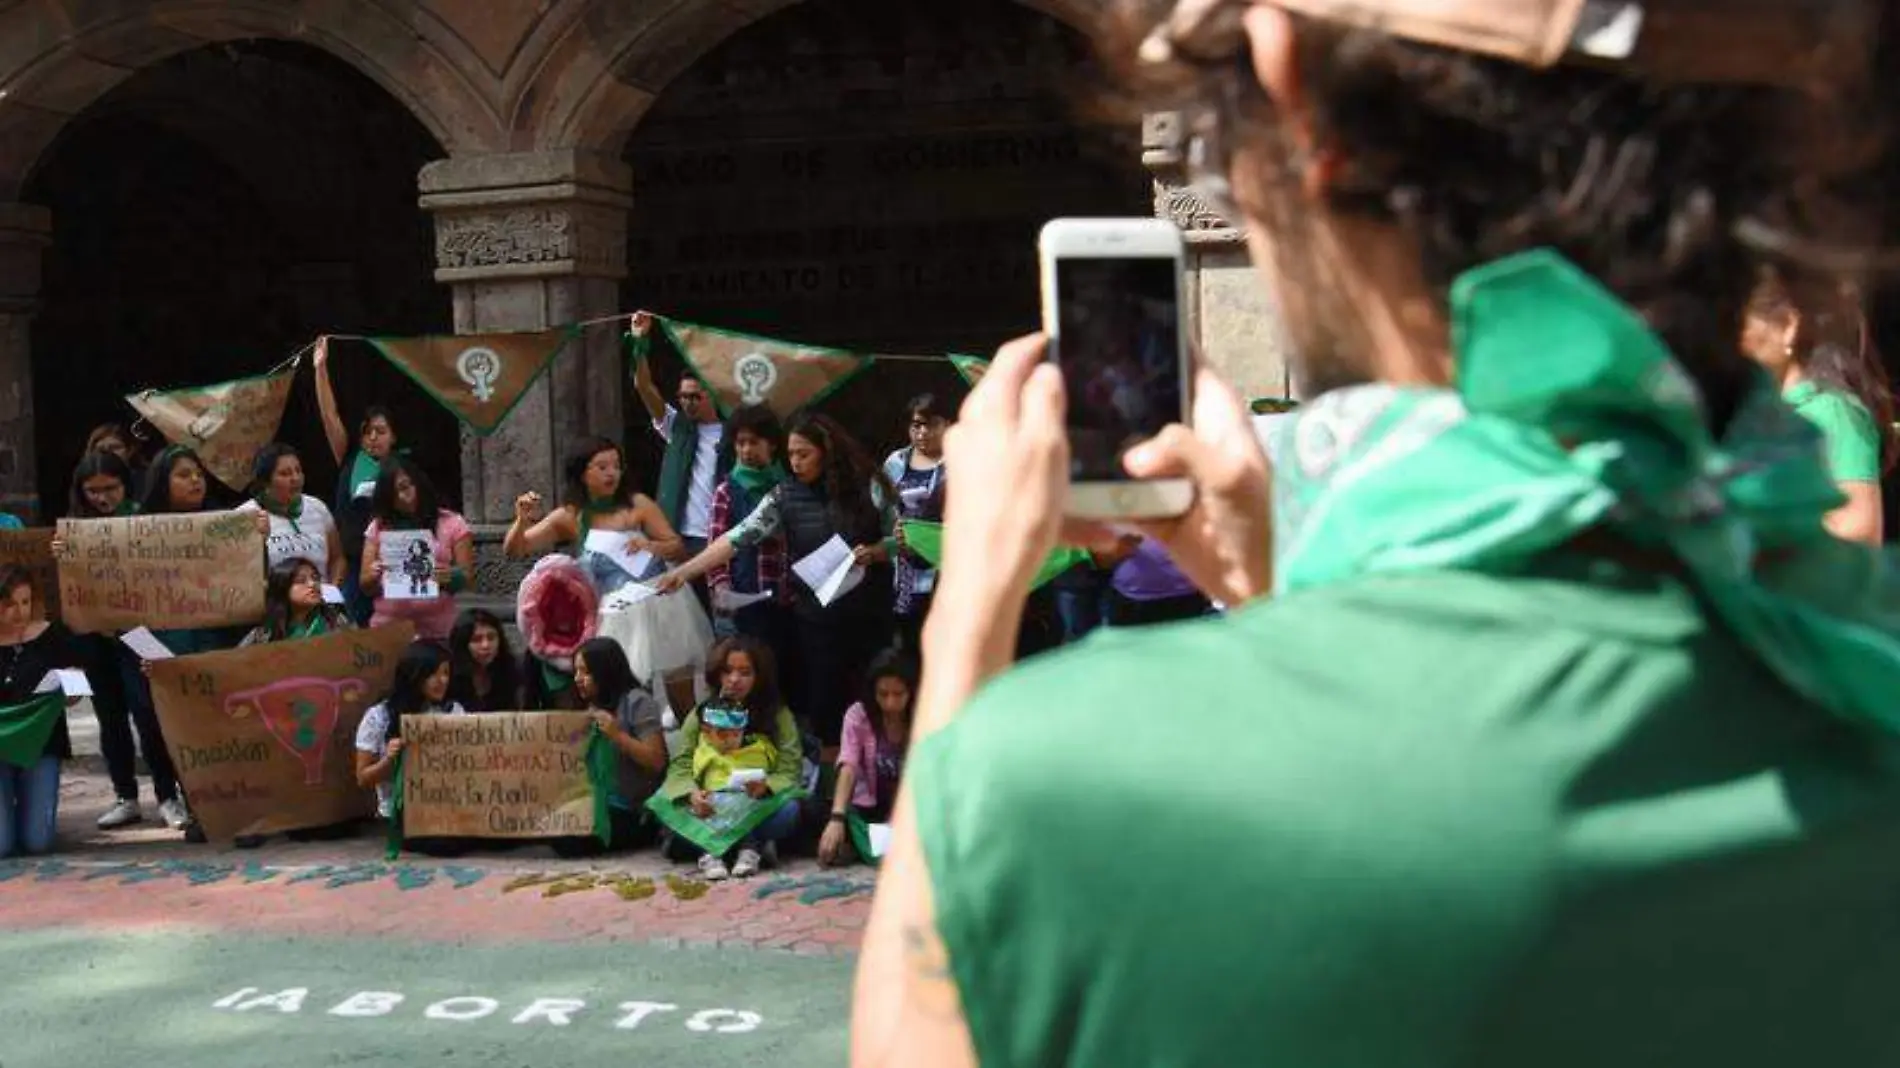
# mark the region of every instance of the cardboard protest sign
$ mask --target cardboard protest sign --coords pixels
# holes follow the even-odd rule
[[[54,620],[59,618],[59,585],[57,567],[51,551],[54,530],[50,528],[31,528],[18,530],[0,530],[0,567],[15,565],[24,567],[33,575],[34,610],[36,618]]]
[[[293,361],[266,374],[208,385],[160,391],[150,390],[125,397],[129,404],[172,443],[194,449],[211,475],[232,489],[244,489],[251,480],[253,462],[258,450],[276,437],[294,381],[297,364]]]
[[[608,830],[607,802],[615,778],[615,758],[611,744],[598,732],[587,712],[514,713],[449,716],[404,716],[401,726],[403,747],[396,803],[401,833],[404,838],[435,837],[538,838],[605,835]]]
[[[150,685],[163,734],[192,809],[210,839],[222,839],[334,824],[374,813],[374,794],[355,783],[354,735],[366,709],[387,696],[399,656],[414,637],[414,625],[407,623],[158,661],[151,665]]]
[[[264,542],[252,515],[233,512],[207,512],[80,520],[61,519],[57,528],[63,551],[58,559],[59,599],[63,621],[77,634],[146,626],[156,630],[253,624],[263,617],[265,601]]]

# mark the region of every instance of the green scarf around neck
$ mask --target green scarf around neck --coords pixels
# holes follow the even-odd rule
[[[762,467],[756,467],[735,463],[730,471],[730,478],[741,487],[751,499],[756,500],[789,478],[789,471],[777,461]]]
[[[590,497],[584,506],[578,509],[579,541],[584,544],[591,530],[593,521],[596,516],[615,514],[623,509],[623,505],[611,497],[605,498]]]
[[[1837,715],[1892,731],[1900,726],[1900,575],[1883,552],[1831,538],[1821,520],[1844,499],[1831,480],[1816,431],[1781,401],[1764,374],[1719,439],[1708,428],[1698,388],[1636,313],[1561,255],[1540,249],[1476,268],[1457,279],[1451,293],[1451,334],[1458,379],[1456,390],[1370,385],[1333,391],[1302,407],[1297,418],[1275,428],[1276,593],[1286,594],[1370,575],[1453,569],[1510,575],[1594,530],[1677,560],[1725,627],[1790,688]]]
[[[303,507],[303,497],[301,493],[287,506],[280,505],[270,497],[269,493],[259,493],[254,499],[261,509],[269,514],[281,517],[288,521],[293,533],[302,534],[299,523]]]

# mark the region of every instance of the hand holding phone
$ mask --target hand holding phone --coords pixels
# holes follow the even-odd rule
[[[1126,453],[1174,423],[1186,423],[1191,407],[1191,370],[1183,311],[1184,244],[1179,230],[1169,221],[1151,218],[1055,219],[1043,228],[1039,242],[1043,292],[1043,317],[1053,360],[1061,367],[1067,395],[1066,427],[1071,451],[1070,515],[1086,519],[1164,519],[1184,515],[1193,504],[1194,486],[1185,478],[1134,479],[1123,465]]]

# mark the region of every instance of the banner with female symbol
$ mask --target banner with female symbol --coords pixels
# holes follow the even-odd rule
[[[722,417],[745,405],[766,404],[783,419],[801,408],[816,404],[874,363],[875,357],[724,330],[655,316],[674,348],[711,393]],[[632,338],[635,358],[642,358],[642,338]]]
[[[373,797],[354,778],[354,738],[365,709],[387,697],[399,655],[414,638],[413,624],[407,623],[156,661],[150,667],[151,690],[164,737],[193,812],[212,840],[335,824],[373,813]]]
[[[368,338],[369,343],[478,435],[487,436],[499,427],[529,389],[580,331],[577,325],[530,333],[445,335],[404,338]]]

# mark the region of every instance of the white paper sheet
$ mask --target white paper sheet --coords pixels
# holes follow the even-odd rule
[[[427,600],[439,598],[441,591],[435,579],[435,539],[430,531],[413,530],[409,531],[382,531],[379,536],[379,554],[383,569],[381,581],[383,597],[390,600]]]
[[[590,530],[584,542],[584,550],[594,552],[606,556],[630,577],[637,579],[644,577],[653,565],[653,554],[646,550],[630,551],[629,540],[632,535],[625,531]]]
[[[747,784],[754,782],[764,782],[767,776],[766,769],[739,769],[734,771],[724,789],[727,792],[743,792]]]
[[[769,589],[758,593],[736,593],[726,586],[713,590],[712,603],[715,611],[725,614],[735,613],[747,607],[770,600],[774,595]]]
[[[866,570],[856,564],[850,547],[839,535],[834,537],[793,565],[794,573],[811,588],[820,604],[828,606],[855,588],[862,582]]]
[[[339,587],[326,583],[321,586],[323,604],[341,606],[347,604],[343,593]]]
[[[147,627],[141,626],[122,635],[119,640],[143,660],[153,661],[173,658],[175,654],[160,642]]]
[[[874,859],[882,859],[888,852],[892,834],[892,826],[886,823],[867,824],[867,836]]]
[[[358,483],[354,488],[352,494],[353,499],[363,499],[373,497],[376,481],[372,479]]]
[[[84,670],[57,668],[48,672],[35,689],[35,694],[62,691],[68,698],[93,697],[93,691]]]

